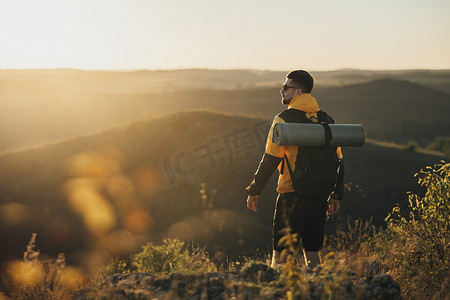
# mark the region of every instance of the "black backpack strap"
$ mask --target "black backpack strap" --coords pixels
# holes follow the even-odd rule
[[[324,127],[325,133],[325,147],[330,147],[330,142],[332,138],[332,135],[331,130],[328,123],[324,122],[319,123]]]
[[[332,125],[334,122],[334,121],[328,114],[321,110],[320,109],[317,113],[319,123],[324,127],[325,133],[325,147],[330,147],[330,142],[333,137],[332,136],[331,130],[329,126],[330,122]]]
[[[289,172],[291,177],[291,179],[292,181],[294,177],[293,172],[291,168],[286,154],[285,154],[283,162],[283,165],[285,160],[288,167]]]

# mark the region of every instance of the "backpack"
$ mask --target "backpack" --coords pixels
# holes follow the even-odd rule
[[[331,195],[336,185],[341,162],[336,153],[337,147],[330,146],[330,141],[332,137],[331,131],[328,124],[334,124],[334,120],[324,111],[318,111],[317,116],[318,122],[314,122],[306,116],[305,112],[290,108],[279,115],[285,122],[308,123],[317,124],[317,126],[323,126],[325,130],[325,145],[318,147],[298,147],[295,165],[295,169],[293,171],[285,154],[283,161],[283,165],[285,160],[286,161],[291,177],[294,189],[299,193],[323,195]]]

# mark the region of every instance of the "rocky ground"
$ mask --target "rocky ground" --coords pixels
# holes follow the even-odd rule
[[[332,274],[317,270],[305,273],[301,276],[300,283],[293,289],[288,287],[289,283],[282,276],[280,272],[261,264],[244,268],[239,271],[196,274],[181,273],[165,274],[134,273],[113,275],[105,279],[101,285],[95,288],[90,288],[79,291],[75,295],[75,300],[96,299],[290,299],[324,299],[324,295],[328,299],[400,299],[400,288],[389,275],[382,274],[370,275],[360,278],[355,274],[348,273],[345,280],[334,278]]]

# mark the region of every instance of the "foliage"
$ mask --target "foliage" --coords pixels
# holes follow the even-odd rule
[[[441,152],[445,153],[446,155],[450,157],[450,137],[439,137],[433,142],[427,146],[427,149]]]
[[[404,144],[403,150],[407,152],[416,152],[419,146],[418,145],[416,141],[409,141],[405,146]]]
[[[422,293],[426,295],[435,295],[449,290],[450,230],[450,163],[442,163],[432,167],[428,167],[417,174],[419,184],[427,189],[425,195],[421,197],[413,193],[409,194],[409,209],[404,211],[397,205],[386,219],[388,223],[388,230],[393,238],[389,246],[384,243],[385,247],[390,246],[394,265],[392,269],[396,270],[399,282],[404,286],[406,293]]]
[[[211,262],[203,249],[193,248],[192,253],[185,247],[183,242],[175,239],[165,239],[162,245],[155,245],[151,243],[148,243],[142,247],[142,251],[134,256],[132,260],[132,264],[135,268],[137,272],[156,273],[171,273],[178,272],[201,271],[211,271],[215,270],[215,265]]]
[[[105,266],[99,269],[97,273],[94,276],[94,280],[98,285],[103,283],[106,278],[113,275],[118,274],[130,273],[129,272],[128,264],[126,260],[122,260],[118,258],[114,258],[112,261]]]

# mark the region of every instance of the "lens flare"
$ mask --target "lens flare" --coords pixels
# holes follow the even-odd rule
[[[98,152],[84,152],[76,155],[70,158],[66,163],[66,168],[69,175],[76,177],[102,177],[107,176],[113,174],[120,173],[121,169],[121,166],[118,158],[120,157],[118,151],[113,149],[108,149]]]
[[[74,266],[66,266],[63,271],[60,278],[60,281],[63,286],[70,289],[76,289],[80,287],[86,280],[86,279],[85,275],[82,269]]]
[[[15,226],[19,225],[28,219],[31,215],[30,209],[28,206],[18,203],[7,203],[0,206],[0,222],[8,226]]]
[[[162,185],[161,181],[161,177],[159,174],[159,172],[148,166],[144,166],[146,167],[141,167],[136,170],[133,177],[135,186],[139,196],[147,197],[155,195],[160,189]]]
[[[42,265],[29,262],[26,262],[18,260],[15,260],[8,263],[6,269],[10,279],[13,286],[31,286],[43,280],[45,275]]]
[[[129,231],[121,229],[116,231],[109,235],[108,240],[108,247],[110,252],[115,256],[120,255],[124,255],[132,252],[135,248],[135,238]]]
[[[147,233],[151,228],[153,224],[153,222],[152,218],[148,212],[144,210],[140,209],[134,209],[127,214],[125,220],[125,227],[134,234],[136,234]]]
[[[110,231],[115,226],[116,222],[115,214],[112,206],[106,198],[96,189],[95,182],[88,180],[81,180],[73,179],[66,183],[64,190],[69,203],[73,210],[81,215],[87,229],[92,233],[96,235],[103,234]]]

